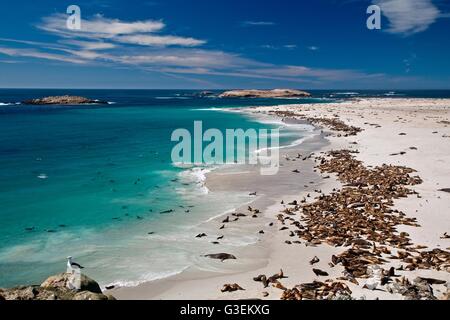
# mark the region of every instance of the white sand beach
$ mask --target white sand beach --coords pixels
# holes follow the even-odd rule
[[[230,216],[231,222],[223,223],[224,217],[218,217],[204,225],[210,241],[222,235],[225,243],[227,236],[237,235],[257,237],[257,243],[243,248],[223,248],[222,244],[211,245],[211,253],[231,253],[237,258],[223,261],[206,258],[200,260],[199,265],[175,276],[129,288],[118,288],[108,291],[118,299],[280,299],[285,289],[317,280],[323,282],[328,279],[344,283],[351,291],[351,297],[357,299],[405,299],[407,295],[387,290],[388,285],[378,285],[374,291],[363,287],[370,279],[358,277],[358,284],[337,278],[342,277],[344,269],[341,263],[330,265],[333,255],[340,255],[348,248],[334,246],[324,243],[317,245],[292,235],[293,227],[287,223],[284,231],[277,217],[281,211],[291,207],[288,203],[305,198],[308,204],[314,202],[320,194],[327,195],[343,186],[335,174],[321,172],[315,168],[315,156],[327,151],[347,149],[360,152],[353,155],[368,168],[373,168],[384,164],[407,167],[418,171],[410,175],[418,175],[423,183],[407,187],[418,193],[394,200],[394,208],[402,212],[409,218],[416,218],[420,227],[400,225],[395,232],[406,232],[413,247],[421,248],[411,254],[438,249],[449,252],[450,240],[446,234],[450,232],[450,193],[442,190],[450,188],[450,99],[384,99],[373,98],[348,100],[341,103],[331,103],[248,108],[239,110],[255,116],[272,116],[290,118],[338,119],[347,125],[363,129],[355,135],[347,135],[317,122],[318,127],[315,137],[298,146],[282,150],[280,172],[276,176],[262,177],[255,168],[244,168],[241,173],[220,171],[209,174],[206,182],[211,191],[231,188],[245,192],[258,192],[250,212],[247,208],[238,208],[235,213],[242,213],[247,216]],[[390,282],[400,281],[403,275],[412,282],[419,277],[450,281],[450,261],[439,261],[440,267],[420,268],[411,271],[400,267],[408,264],[398,259],[389,259],[389,255],[382,255],[387,262],[381,266],[385,270],[394,265],[395,275]],[[252,278],[262,275],[270,276],[279,273],[282,268],[284,277],[266,287]],[[429,283],[435,297],[442,298],[448,294],[446,283]],[[243,290],[221,293],[224,284],[238,284]],[[326,272],[329,276],[320,276],[312,272],[313,268]],[[292,218],[302,222],[301,213],[293,213]],[[320,262],[309,264],[315,256]],[[393,255],[398,251],[391,248]],[[298,168],[301,173],[293,173]]]

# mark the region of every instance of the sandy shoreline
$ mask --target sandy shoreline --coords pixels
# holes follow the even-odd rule
[[[322,193],[327,194],[343,186],[334,175],[313,171],[316,164],[313,157],[303,161],[302,157],[296,158],[299,152],[306,158],[309,154],[344,149],[360,151],[354,156],[369,168],[385,164],[400,165],[415,169],[423,182],[410,188],[420,194],[394,200],[395,208],[405,213],[407,217],[416,217],[420,227],[398,226],[398,232],[407,232],[412,243],[427,246],[429,251],[436,248],[449,251],[450,241],[443,235],[450,232],[450,194],[439,190],[450,186],[450,99],[361,99],[338,103],[248,108],[241,111],[260,116],[275,116],[274,112],[289,114],[296,118],[320,118],[339,119],[348,125],[363,129],[356,135],[347,136],[324,126],[325,141],[318,131],[314,138],[299,146],[283,150],[280,154],[282,167],[277,177],[261,178],[253,167],[238,174],[215,173],[208,176],[207,185],[211,190],[238,189],[247,192],[257,192],[257,197],[251,206],[261,211],[252,219],[253,213],[242,207],[236,211],[247,215],[227,224],[225,229],[219,229],[223,224],[221,216],[210,223],[217,225],[217,235],[239,234],[259,237],[257,243],[241,248],[235,252],[212,246],[210,253],[226,252],[236,255],[237,259],[222,262],[204,259],[209,271],[194,268],[173,277],[144,284],[131,288],[118,288],[109,292],[119,299],[243,299],[247,298],[280,299],[284,291],[271,285],[266,288],[252,278],[263,274],[269,276],[277,273],[282,269],[287,278],[279,279],[283,287],[292,288],[299,284],[341,277],[344,269],[341,265],[329,266],[332,255],[339,255],[345,248],[323,244],[311,246],[296,237],[291,237],[293,229],[280,230],[282,226],[277,221],[277,215],[286,208],[289,202],[306,198],[309,203]],[[351,290],[353,298],[404,299],[400,293],[390,293],[381,286],[376,290],[363,289],[366,279],[359,280],[359,285],[342,280]],[[450,281],[449,260],[440,271],[433,269],[418,269],[411,271],[396,271],[396,275],[405,275],[411,282],[418,276]],[[238,283],[245,290],[228,293],[221,293],[222,285]],[[321,260],[313,267],[327,272],[329,276],[323,277],[315,275],[309,262],[314,256]],[[433,284],[434,294],[438,298],[447,292],[444,284]],[[300,167],[301,174],[291,172]],[[301,244],[292,243],[299,239]]]

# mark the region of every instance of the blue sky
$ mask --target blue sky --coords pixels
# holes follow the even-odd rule
[[[105,1],[55,0],[25,1],[18,0],[0,2],[0,87],[33,88],[172,88],[176,89],[223,88],[266,88],[281,87],[315,89],[450,89],[450,3],[445,0],[320,0],[313,1],[273,0],[199,0]],[[367,7],[372,4],[379,5],[382,11],[382,30],[370,30],[366,28]],[[81,7],[81,30],[70,30],[66,28],[67,7],[73,4]]]

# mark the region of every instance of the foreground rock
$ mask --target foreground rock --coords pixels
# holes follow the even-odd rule
[[[67,273],[63,273],[50,277],[39,286],[23,286],[10,289],[0,289],[0,300],[82,300],[115,300],[115,298],[110,295],[104,295],[101,290],[99,284],[95,281],[84,275],[81,276],[80,290],[69,289],[69,283],[71,275]]]
[[[26,100],[22,102],[23,104],[34,105],[72,105],[93,104],[109,104],[105,101],[96,100],[78,96],[73,96],[65,95],[63,96],[52,96],[36,99]]]
[[[276,89],[272,90],[237,90],[227,91],[219,95],[220,98],[283,98],[304,97],[309,97],[312,95],[309,93],[304,91],[289,89]]]

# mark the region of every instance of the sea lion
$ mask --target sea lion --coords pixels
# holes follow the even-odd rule
[[[225,284],[221,290],[221,292],[232,292],[240,290],[246,290],[242,288],[242,287],[235,283],[236,284]]]
[[[278,280],[277,280],[273,282],[273,287],[281,290],[285,291],[288,289],[282,285]]]
[[[204,256],[213,259],[221,260],[222,262],[226,260],[231,259],[236,260],[237,258],[233,255],[226,253],[220,253],[216,254],[208,254]]]
[[[253,278],[254,281],[258,282],[262,282],[264,286],[264,288],[267,288],[269,283],[267,278],[266,275],[260,275],[258,276]]]
[[[205,233],[201,233],[197,235],[196,238],[200,238],[207,237],[207,234]]]
[[[424,281],[431,285],[440,284],[445,284],[448,282],[444,280],[435,279],[431,278],[418,277],[415,281],[415,282]]]
[[[313,271],[316,275],[317,276],[327,276],[330,275],[326,272],[322,270],[318,269],[313,269]]]
[[[313,265],[319,262],[320,260],[316,255],[310,262],[309,260],[310,265]]]
[[[233,213],[232,215],[236,217],[246,217],[246,215],[242,213]]]
[[[226,219],[223,220],[222,223],[229,223],[230,221],[229,215],[228,217],[227,215]]]
[[[279,278],[278,279],[288,278],[284,276],[284,273],[282,269],[279,270],[281,271],[277,274],[275,275]]]

